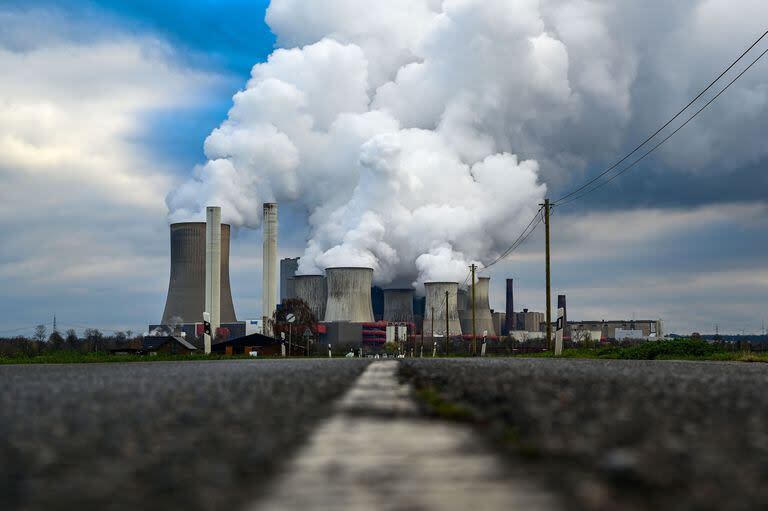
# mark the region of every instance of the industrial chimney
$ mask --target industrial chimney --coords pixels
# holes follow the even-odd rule
[[[425,312],[423,326],[423,331],[425,336],[432,336],[432,313],[434,310],[434,326],[436,335],[444,335],[445,331],[446,312],[448,319],[448,335],[461,335],[462,332],[457,308],[458,282],[425,282],[426,299]],[[448,293],[448,306],[446,311],[446,290]]]
[[[480,277],[475,285],[475,332],[478,337],[482,336],[484,331],[487,331],[487,335],[492,336],[496,335],[491,314],[489,302],[489,277]],[[470,302],[469,306],[471,309],[471,291],[470,294]],[[471,333],[471,331],[463,333]]]
[[[262,313],[265,335],[272,336],[272,322],[277,302],[277,273],[278,269],[277,250],[278,226],[278,205],[275,203],[264,203],[263,208],[263,281],[262,292],[263,298]]]
[[[414,319],[413,303],[414,291],[410,288],[404,288],[400,289],[384,289],[384,313],[383,317],[384,321],[393,322],[403,322],[412,323]]]
[[[303,300],[308,306],[315,316],[318,321],[323,321],[325,314],[326,302],[327,298],[326,293],[326,283],[324,275],[295,275],[293,278],[293,285],[294,297]]]
[[[202,322],[206,301],[206,222],[186,222],[170,224],[170,247],[171,263],[168,293],[161,323],[167,325],[178,323],[195,323]],[[229,266],[230,234],[230,225],[221,224],[220,251],[220,323],[233,323],[237,321],[234,310],[230,287]]]
[[[506,279],[506,304],[505,311],[506,309],[505,328],[506,332],[502,333],[506,334],[517,329],[516,320],[514,310],[514,302],[513,279]]]
[[[208,206],[206,210],[206,245],[205,310],[210,316],[210,334],[204,334],[204,351],[206,355],[211,353],[212,340],[216,337],[220,324],[220,299],[221,277],[221,208],[216,206]]]
[[[361,267],[337,267],[325,269],[327,292],[327,298],[324,322],[346,321],[356,323],[374,322],[371,298],[371,289],[373,269]]]

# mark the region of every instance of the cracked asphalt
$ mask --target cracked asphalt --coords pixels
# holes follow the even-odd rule
[[[241,508],[251,500],[323,418],[330,414],[332,402],[346,391],[368,364],[365,360],[317,359],[313,360],[254,360],[109,364],[0,366],[0,509],[19,510],[57,510],[86,509],[113,510],[164,509],[207,510]]]
[[[253,504],[333,410],[333,403],[350,388],[369,362],[351,359],[294,359],[131,363],[125,364],[43,365],[0,366],[0,508],[18,510],[238,509]],[[533,477],[573,510],[747,510],[767,508],[768,490],[768,365],[739,363],[529,359],[400,359],[400,377],[452,404],[453,417],[470,417],[477,441],[501,455],[515,473]]]
[[[702,510],[717,509],[742,510],[767,509],[768,501],[768,364],[515,358],[511,359],[405,359],[401,367],[401,376],[422,388],[430,388],[446,401],[458,404],[472,414],[476,429],[515,464],[527,464],[531,473],[547,480],[551,490],[566,496],[565,500],[572,509],[631,510],[651,509]]]

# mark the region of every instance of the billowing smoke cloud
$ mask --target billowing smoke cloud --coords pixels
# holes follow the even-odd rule
[[[195,170],[194,177],[167,197],[172,219],[201,218],[206,204],[221,204],[225,220],[238,226],[259,227],[263,201],[296,202],[306,209],[311,234],[298,271],[311,274],[331,265],[373,266],[378,283],[463,280],[469,262],[488,262],[513,241],[546,193],[539,172],[556,179],[567,169],[584,167],[583,155],[612,151],[620,142],[618,134],[632,116],[632,86],[635,79],[638,53],[630,48],[614,8],[604,2],[547,0],[392,0],[388,1],[332,0],[324,2],[273,0],[266,15],[280,46],[265,63],[257,64],[245,89],[237,93],[227,119],[204,142],[208,162]]]

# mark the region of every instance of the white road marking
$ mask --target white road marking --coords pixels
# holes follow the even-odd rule
[[[270,510],[356,510],[473,511],[552,510],[560,508],[555,498],[519,473],[515,473],[485,446],[468,427],[418,417],[409,387],[397,382],[397,361],[376,361],[369,366],[338,404],[336,413],[315,431],[308,443],[289,464],[285,472],[251,510],[255,511]]]

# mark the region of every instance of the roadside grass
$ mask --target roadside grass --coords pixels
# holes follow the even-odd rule
[[[717,361],[759,362],[768,363],[768,353],[756,353],[744,351],[727,351],[722,346],[695,339],[678,339],[676,340],[650,341],[630,347],[613,346],[613,345],[591,348],[565,349],[560,358],[616,359],[633,360],[684,360]],[[540,358],[556,358],[552,351],[542,353],[526,355],[525,356]]]
[[[473,415],[470,410],[460,405],[444,399],[433,387],[423,387],[416,390],[416,396],[427,408],[431,413],[444,419],[459,421],[468,421],[473,419]]]

